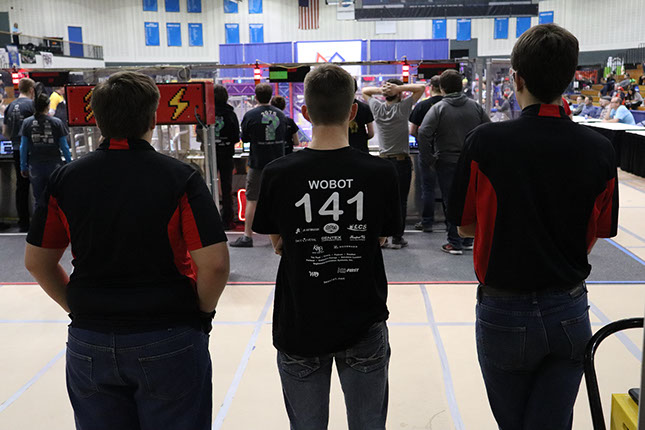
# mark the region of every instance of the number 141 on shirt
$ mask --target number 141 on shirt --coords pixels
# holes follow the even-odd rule
[[[344,212],[344,211],[340,209],[340,196],[339,192],[334,192],[327,200],[319,210],[318,214],[322,216],[332,216],[334,221],[338,221]],[[311,197],[309,193],[305,193],[302,199],[295,203],[295,207],[304,206],[305,216],[306,223],[311,223],[313,219],[312,216],[312,212]],[[363,221],[363,193],[361,190],[353,197],[345,202],[349,205],[356,203],[356,221]]]

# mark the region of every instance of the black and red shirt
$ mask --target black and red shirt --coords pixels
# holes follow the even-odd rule
[[[458,226],[476,224],[474,251],[475,272],[480,283],[503,289],[533,291],[571,287],[588,277],[591,268],[587,259],[587,253],[597,237],[611,237],[617,235],[618,207],[618,185],[615,155],[611,143],[601,135],[570,120],[561,106],[539,104],[526,107],[518,119],[481,125],[469,134],[459,161],[448,206],[448,218]]]
[[[67,289],[67,298],[71,313],[73,326],[103,330],[139,330],[170,324],[201,324],[203,316],[199,311],[196,289],[196,269],[188,252],[226,240],[217,208],[203,179],[191,166],[156,152],[148,142],[141,140],[104,140],[96,151],[56,170],[50,178],[44,197],[47,204],[37,208],[26,242],[38,247],[63,249],[71,242],[74,269]]]

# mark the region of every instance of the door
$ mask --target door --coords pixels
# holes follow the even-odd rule
[[[68,37],[70,44],[69,55],[73,57],[83,57],[83,48],[82,41],[83,43],[82,32],[82,27],[68,26]],[[72,43],[76,41],[78,43]]]

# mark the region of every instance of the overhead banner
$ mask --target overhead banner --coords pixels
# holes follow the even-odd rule
[[[516,0],[493,0],[489,1],[481,0],[469,2],[450,0],[357,0],[355,14],[356,20],[376,20],[445,18],[465,18],[488,17],[537,16],[539,10],[537,1],[529,3],[520,3]]]
[[[447,37],[447,28],[446,19],[436,19],[434,20],[433,21],[433,29],[432,38],[435,39],[446,39]]]
[[[509,18],[495,18],[494,23],[494,39],[508,39]]]
[[[199,115],[201,121],[207,124],[215,124],[214,87],[213,82],[194,82],[188,83],[157,84],[160,94],[159,105],[157,111],[157,125],[182,124],[198,124],[196,115]],[[68,113],[69,126],[95,126],[96,122],[91,106],[91,99],[94,86],[90,85],[70,85],[65,87]]]
[[[362,41],[358,40],[348,41],[326,41],[304,42],[296,42],[296,62],[305,63],[341,62],[354,62],[363,61],[362,54]],[[361,66],[343,66],[349,73],[356,76],[361,74]]]
[[[516,18],[516,37],[518,38],[527,30],[531,27],[531,18],[529,17],[520,17]]]

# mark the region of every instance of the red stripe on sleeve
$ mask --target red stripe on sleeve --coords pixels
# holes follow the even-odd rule
[[[607,182],[605,190],[600,194],[596,198],[588,224],[586,241],[588,248],[593,244],[595,238],[607,238],[616,235],[616,230],[614,213],[617,208],[613,207],[617,204],[617,199],[614,199],[614,195],[616,186],[616,178],[613,178]]]
[[[129,145],[127,139],[110,139],[109,148],[109,149],[116,150],[127,150],[129,149]]]
[[[58,249],[66,248],[69,243],[69,226],[66,217],[60,208],[56,199],[51,195],[48,202],[47,217],[45,223],[41,247],[42,245],[43,248]]]
[[[479,281],[485,283],[487,271],[491,253],[496,221],[497,207],[497,200],[496,193],[491,182],[484,173],[479,170],[478,163],[472,162],[476,171],[471,170],[471,175],[476,177],[476,197],[476,230],[473,255],[475,272]],[[472,192],[469,185],[469,193]]]
[[[196,284],[197,276],[197,270],[188,251],[182,234],[181,219],[181,208],[178,206],[171,218],[168,224],[168,238],[173,253],[174,263],[178,271],[183,275],[191,279],[194,285]]]
[[[195,220],[194,215],[186,194],[184,194],[180,200],[181,226],[184,240],[188,251],[192,251],[203,247],[197,224]]]

